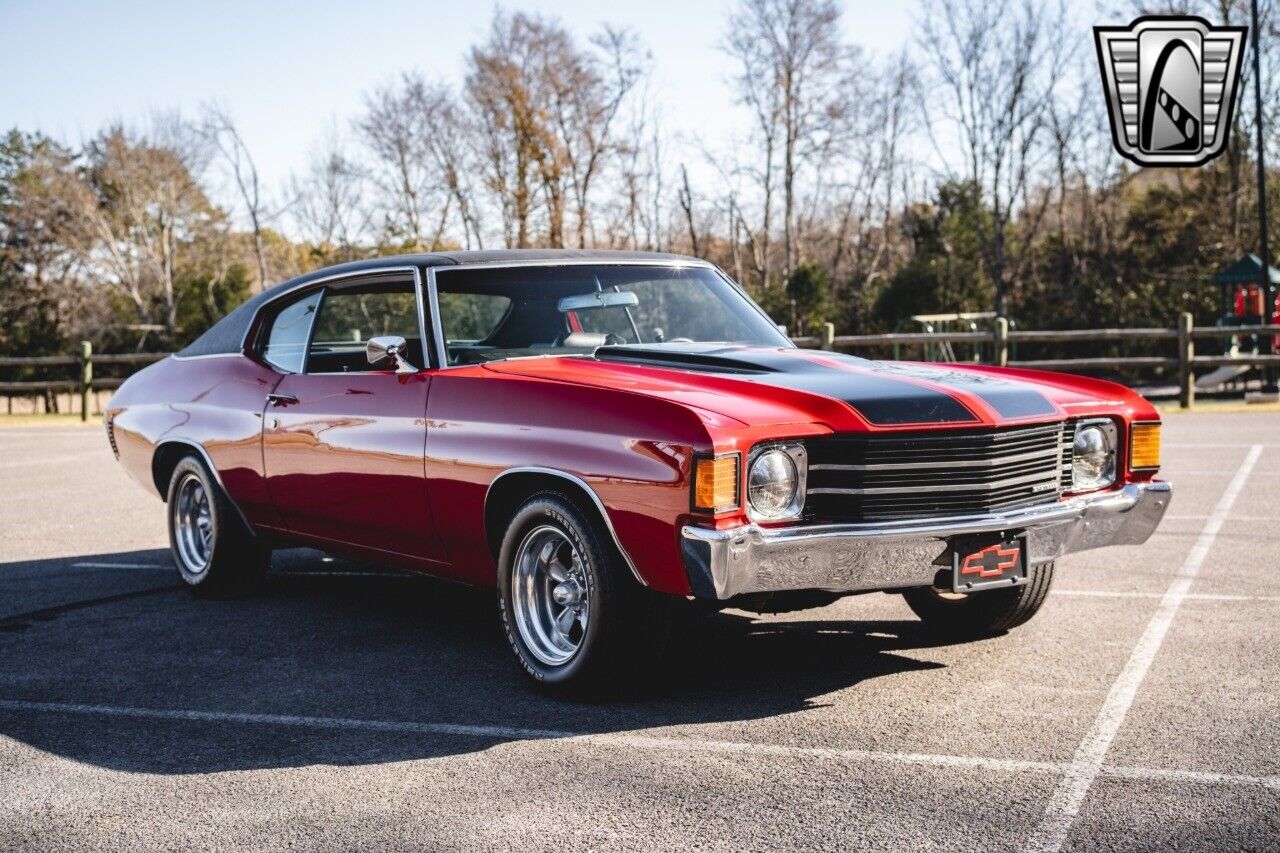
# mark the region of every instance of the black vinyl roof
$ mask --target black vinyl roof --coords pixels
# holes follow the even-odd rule
[[[460,266],[495,263],[524,263],[597,260],[612,263],[635,261],[702,262],[694,257],[666,253],[599,250],[553,249],[503,249],[491,250],[405,254],[368,259],[318,269],[267,288],[244,302],[176,355],[184,357],[237,353],[241,351],[245,336],[259,308],[279,295],[311,282],[346,273],[375,272],[380,269],[410,266]]]

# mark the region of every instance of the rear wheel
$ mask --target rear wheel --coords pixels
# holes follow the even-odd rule
[[[636,581],[595,518],[583,513],[564,493],[546,492],[532,496],[514,515],[505,534],[499,556],[498,599],[505,635],[523,669],[537,682],[564,690],[587,691],[620,687],[620,677],[633,677],[641,665],[659,655],[665,633],[664,604]]]
[[[1027,622],[1036,614],[1046,599],[1052,582],[1054,567],[1053,562],[1031,567],[1028,583],[1019,586],[966,594],[953,593],[933,587],[913,588],[902,592],[906,602],[931,632],[948,639],[969,639],[1002,633]]]
[[[269,551],[258,542],[200,459],[193,454],[180,459],[171,476],[168,493],[168,523],[172,557],[183,580],[197,592],[214,595],[235,595],[249,592],[263,579],[269,560]]]

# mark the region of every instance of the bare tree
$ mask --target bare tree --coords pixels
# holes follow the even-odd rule
[[[440,105],[438,92],[419,75],[406,73],[397,83],[380,88],[366,97],[366,112],[356,126],[372,157],[371,178],[385,200],[386,230],[393,241],[413,249],[437,249],[441,247],[453,197],[443,186],[431,148],[431,141]]]
[[[831,146],[842,131],[851,111],[849,96],[854,63],[852,50],[840,41],[840,11],[834,0],[742,0],[731,18],[725,48],[742,66],[736,81],[741,101],[751,108],[762,140],[764,164],[761,177],[764,210],[761,239],[767,256],[771,214],[774,156],[781,157],[781,186],[783,210],[783,276],[788,276],[798,257],[797,211],[800,206],[798,184],[802,170]]]
[[[552,37],[542,19],[521,14],[509,15],[500,12],[494,16],[487,42],[470,49],[465,91],[480,128],[486,186],[497,200],[502,215],[504,239],[508,246],[525,247],[532,245],[537,186],[549,187],[548,241],[557,246],[561,210],[557,210],[559,175],[552,148],[552,133],[546,122],[545,76],[542,72],[548,39]]]
[[[371,214],[366,198],[366,181],[361,171],[344,151],[337,139],[330,139],[327,143],[312,152],[308,170],[303,176],[292,178],[291,186],[293,219],[303,235],[318,251],[325,262],[353,260],[360,254],[359,242],[368,237]]]
[[[683,212],[687,226],[691,249],[691,253],[696,256],[700,254],[700,249],[694,215],[695,200],[691,188],[686,164],[681,164],[681,186],[677,192],[678,202]]]
[[[158,325],[172,340],[177,331],[176,281],[182,253],[211,229],[222,228],[224,217],[210,204],[198,180],[209,160],[202,135],[174,115],[154,121],[149,135],[131,134],[118,125],[107,129],[86,146],[85,184],[72,191],[72,205],[83,252],[95,269],[96,278],[132,303],[140,326]]]
[[[996,288],[996,313],[1006,315],[1010,286],[1025,272],[1029,254],[1026,249],[1035,238],[1048,203],[1048,194],[1035,189],[1049,150],[1045,138],[1059,82],[1075,43],[1060,37],[1065,30],[1065,9],[1061,3],[1051,6],[1029,0],[923,0],[921,12],[921,48],[931,71],[920,92],[938,161],[946,178],[973,184],[991,216],[978,218],[978,233],[984,270]],[[1016,231],[1010,227],[1018,214],[1026,223]]]
[[[916,70],[906,51],[886,61],[883,68],[868,77],[876,82],[874,86],[861,86],[857,92],[859,107],[854,134],[857,143],[844,145],[847,158],[842,181],[833,188],[833,194],[839,201],[834,206],[828,266],[836,280],[848,278],[857,287],[865,286],[886,274],[897,235],[892,225],[895,196],[912,163],[904,151],[906,136],[918,128],[912,96]]]
[[[256,286],[260,291],[270,280],[263,232],[268,215],[265,206],[258,168],[249,150],[230,115],[225,109],[215,105],[207,105],[201,126],[204,133],[213,145],[230,174],[250,224],[258,276]]]
[[[643,59],[633,33],[608,26],[590,42],[596,52],[579,51],[563,31],[547,45],[553,51],[545,58],[557,147],[562,158],[575,205],[577,244],[586,248],[591,223],[589,200],[592,184],[608,156],[619,149],[613,138],[614,124],[623,103],[643,73]]]
[[[484,238],[480,218],[480,207],[474,178],[478,165],[472,146],[476,134],[473,120],[445,86],[437,86],[432,97],[433,132],[428,137],[427,144],[439,177],[456,205],[466,248],[484,248]]]

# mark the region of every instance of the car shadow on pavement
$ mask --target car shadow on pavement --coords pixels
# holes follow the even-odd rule
[[[822,705],[822,697],[871,679],[943,665],[900,653],[934,645],[914,621],[805,621],[806,614],[763,621],[735,611],[682,620],[654,675],[613,700],[577,704],[545,695],[520,674],[500,633],[493,593],[326,558],[314,551],[278,552],[263,591],[243,601],[195,599],[167,567],[167,551],[140,551],[0,565],[0,734],[53,754],[114,770],[177,774],[315,765],[363,765],[480,751],[519,734],[461,735],[329,725],[234,721],[218,715],[245,714],[533,729],[586,734],[621,733],[671,726],[784,718]],[[107,709],[208,712],[189,719],[140,717]],[[94,706],[101,711],[65,712],[31,703]]]

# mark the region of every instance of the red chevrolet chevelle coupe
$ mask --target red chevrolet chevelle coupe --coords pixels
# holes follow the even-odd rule
[[[1144,399],[1126,388],[1088,378],[982,366],[889,363],[796,348],[740,288],[713,265],[692,258],[642,253],[505,251],[410,255],[342,265],[287,281],[250,299],[187,348],[131,377],[112,399],[105,417],[110,445],[132,476],[166,500],[173,558],[184,581],[198,591],[227,595],[251,588],[266,572],[272,547],[304,545],[497,588],[504,633],[524,670],[543,683],[580,686],[610,678],[654,654],[666,612],[682,598],[767,613],[823,605],[850,593],[899,592],[929,627],[945,637],[976,637],[1009,629],[1030,619],[1046,598],[1057,557],[1083,549],[1145,542],[1168,507],[1172,487],[1158,480],[1160,417]]]

